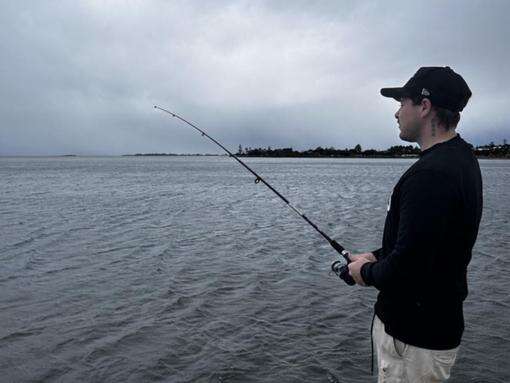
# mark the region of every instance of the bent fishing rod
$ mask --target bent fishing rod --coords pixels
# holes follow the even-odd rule
[[[335,240],[331,238],[324,232],[304,214],[295,207],[281,194],[272,186],[245,163],[234,154],[231,152],[219,142],[204,131],[182,117],[168,110],[155,105],[154,108],[166,113],[173,117],[178,119],[200,132],[203,137],[206,137],[224,150],[229,156],[235,160],[251,173],[255,176],[255,184],[262,182],[281,199],[296,213],[302,218],[327,240],[332,247],[346,260],[347,264],[351,262],[349,258],[349,252]],[[347,265],[342,265],[340,261],[335,261],[331,266],[333,272],[339,276],[343,281],[349,285],[354,285],[355,282],[349,272]]]

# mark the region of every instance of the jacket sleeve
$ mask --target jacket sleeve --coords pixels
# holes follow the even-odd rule
[[[379,248],[379,249],[372,251],[372,254],[376,257],[374,258],[379,259],[382,253],[382,248]]]
[[[453,208],[452,204],[454,192],[448,179],[441,173],[429,170],[422,170],[410,176],[401,184],[398,205],[398,226],[396,243],[391,253],[376,262],[364,264],[361,270],[361,275],[366,284],[373,286],[380,290],[388,289],[411,288],[420,284],[426,278],[430,278],[435,262],[434,257],[446,240],[448,231],[456,229],[448,226],[449,211]]]

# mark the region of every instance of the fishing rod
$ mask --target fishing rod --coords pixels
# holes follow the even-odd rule
[[[182,117],[168,110],[155,105],[154,108],[166,113],[178,119],[200,132],[203,137],[206,137],[224,150],[229,156],[235,160],[256,177],[255,182],[257,185],[260,181],[267,186],[272,191],[281,199],[295,212],[302,218],[327,240],[332,247],[346,260],[347,264],[351,262],[349,258],[349,252],[337,242],[326,234],[304,214],[295,207],[281,194],[272,186],[245,163],[215,139],[193,124]],[[339,261],[335,261],[331,266],[333,272],[336,274],[349,285],[354,285],[355,282],[349,272],[347,265],[343,264]]]

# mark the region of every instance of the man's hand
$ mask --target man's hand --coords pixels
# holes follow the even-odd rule
[[[374,253],[361,253],[363,254],[352,255],[348,255],[352,262],[348,264],[349,273],[357,284],[364,286],[366,285],[363,280],[360,272],[362,267],[365,263],[372,262],[376,262],[377,260],[373,254]]]
[[[370,262],[376,262],[377,260],[372,252],[368,252],[368,253],[355,254],[351,254],[349,255],[349,259],[354,262],[362,258],[364,258],[368,260]]]

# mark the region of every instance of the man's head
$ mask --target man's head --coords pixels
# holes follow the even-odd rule
[[[471,96],[471,92],[467,84],[461,76],[448,67],[422,67],[416,73],[403,87],[381,89],[381,94],[386,97],[391,97],[401,102],[401,107],[395,114],[401,130],[400,138],[406,141],[417,142],[424,133],[424,129],[429,129],[432,135],[436,127],[446,130],[455,129],[460,117],[460,113],[466,105]]]

